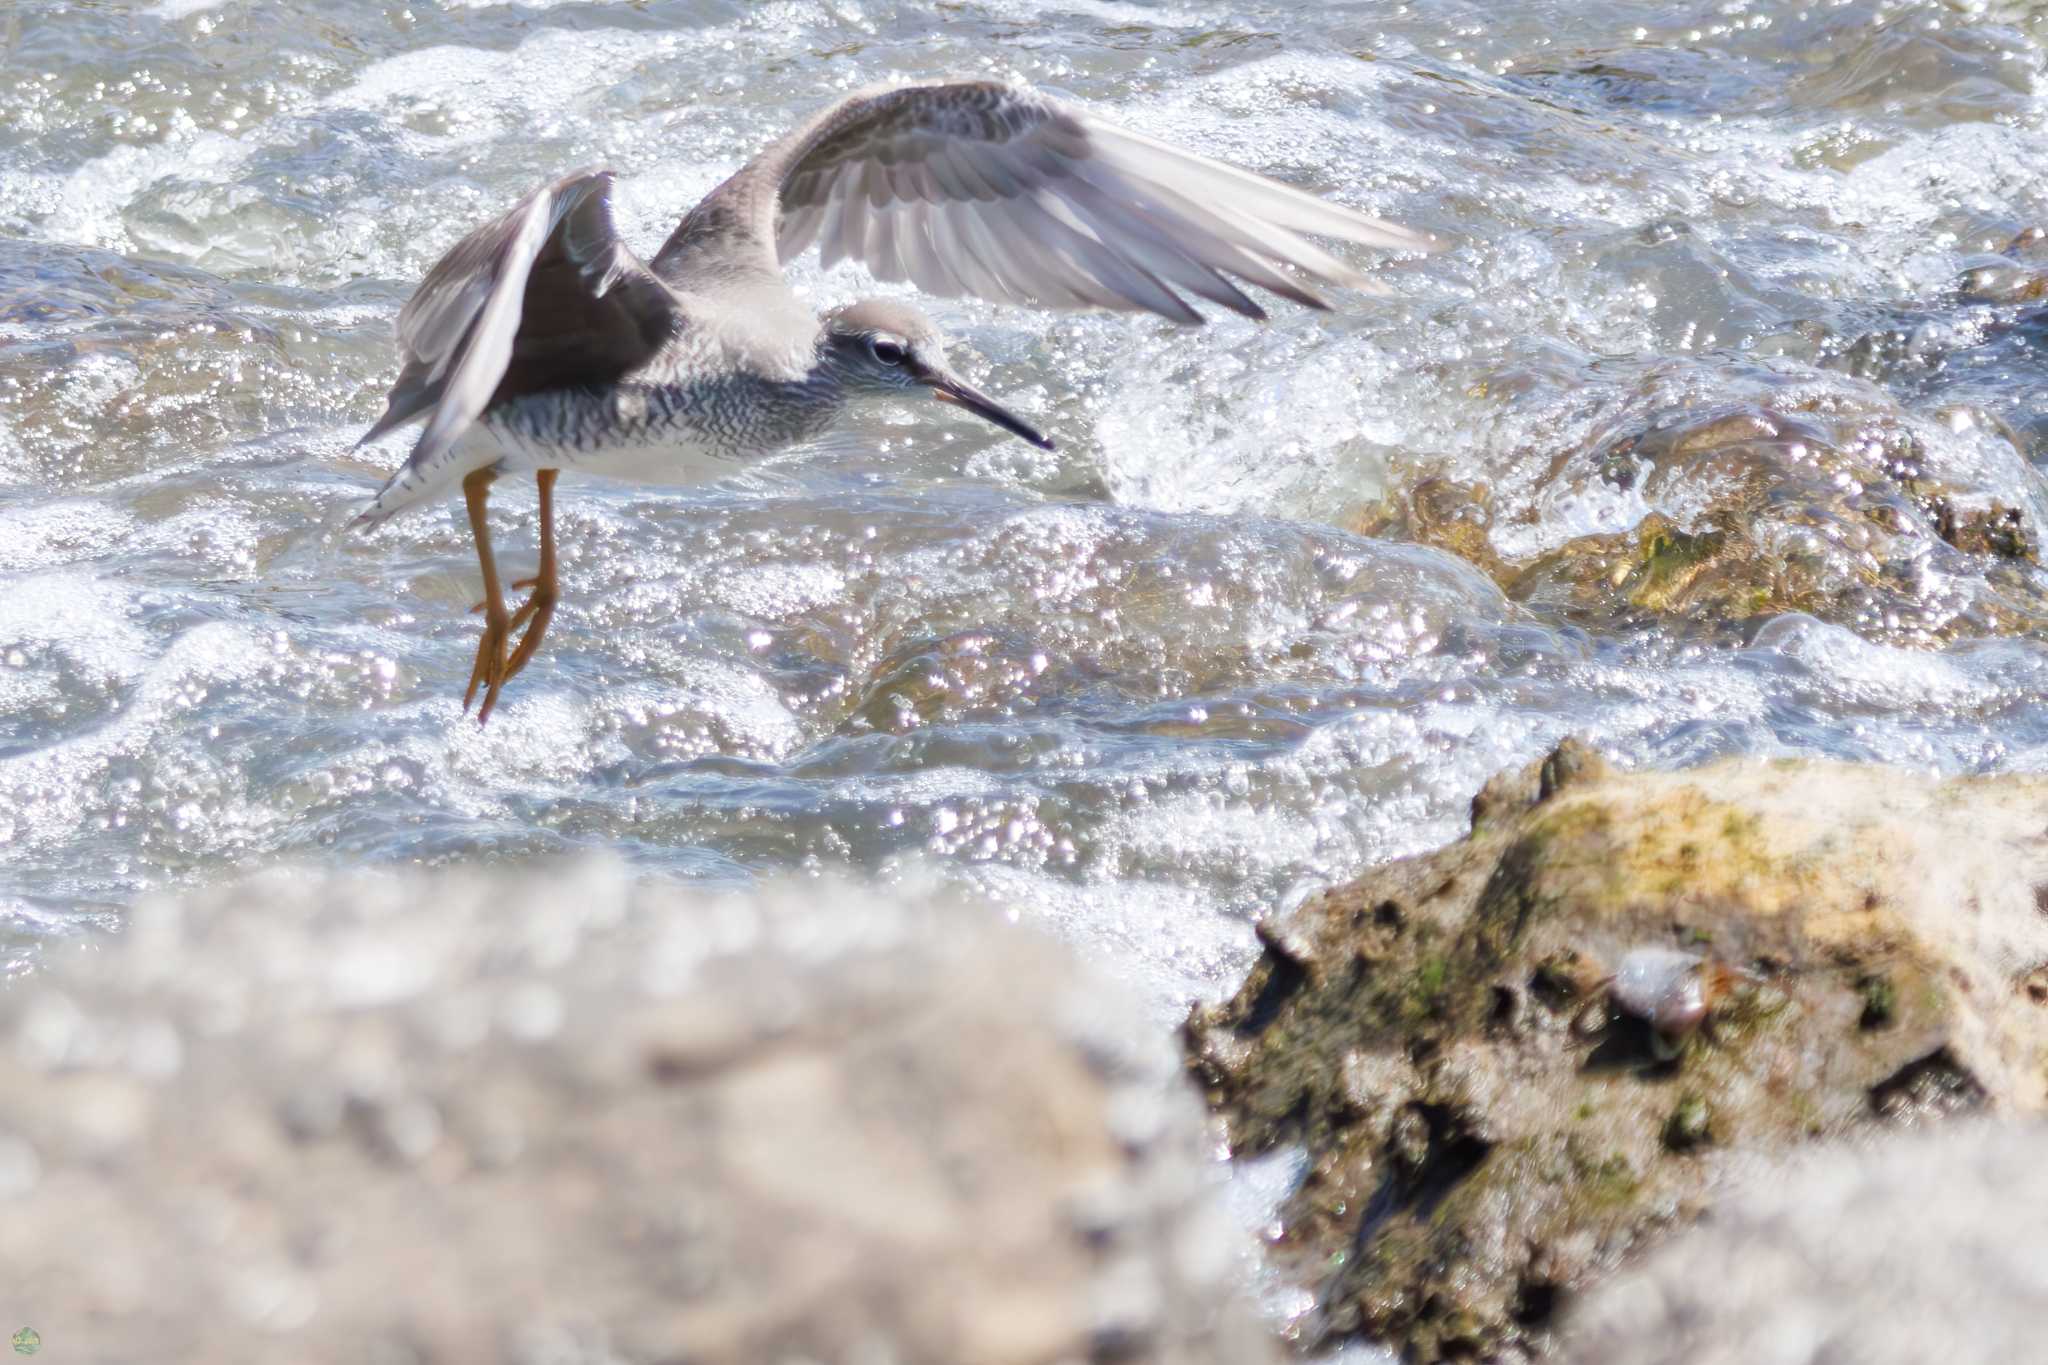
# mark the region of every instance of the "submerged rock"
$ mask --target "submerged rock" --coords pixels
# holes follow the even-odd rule
[[[1571,742],[1541,763],[1494,780],[1475,801],[1472,835],[1438,852],[1393,863],[1264,927],[1265,954],[1235,999],[1196,1012],[1187,1026],[1192,1057],[1240,1155],[1301,1144],[1309,1173],[1282,1210],[1275,1257],[1319,1296],[1299,1330],[1309,1338],[1361,1333],[1394,1341],[1414,1361],[1515,1356],[1544,1348],[1561,1302],[1699,1212],[1730,1169],[1820,1138],[1985,1108],[2035,1112],[2048,1104],[2048,990],[2029,990],[2048,954],[2048,778],[1932,780],[1893,770],[1806,762],[1728,762],[1680,773],[1618,773]]]
[[[1367,534],[1419,541],[1463,557],[1490,575],[1513,600],[1593,631],[1658,623],[1711,638],[1740,634],[1762,618],[1800,611],[1890,644],[1931,646],[1957,639],[2030,632],[2048,622],[2048,576],[2040,565],[2041,521],[2048,512],[2048,487],[2017,449],[2021,438],[1992,416],[1966,404],[1948,407],[1937,424],[1908,414],[1876,389],[1843,392],[1759,371],[1742,384],[1705,391],[1684,366],[1644,374],[1635,388],[1607,396],[1599,419],[1585,425],[1568,449],[1532,453],[1491,485],[1467,485],[1419,468],[1377,504],[1358,510],[1351,525]]]
[[[2016,1361],[2040,1358],[2043,1322],[2048,1322],[2048,1240],[2041,1235],[2040,1210],[2048,1206],[2048,1130],[2031,1124],[1967,1126],[1870,1150],[1851,1147],[1777,1171],[1716,1208],[1714,1220],[1655,1253],[1638,1269],[1595,1292],[1572,1314],[1563,1358],[1577,1365],[1692,1365],[1704,1361],[1741,1361],[1756,1365],[1922,1365],[1929,1361]]]
[[[1759,404],[1660,413],[1642,430],[1628,430],[1597,453],[1604,481],[1637,490],[1656,507],[1629,531],[1579,536],[1525,565],[1505,586],[1516,600],[1560,610],[1591,625],[1618,618],[1659,619],[1710,630],[1762,616],[1797,610],[1854,627],[1871,637],[1910,645],[2032,629],[2048,616],[2048,581],[2038,573],[2033,512],[1997,500],[1995,479],[1950,451],[1938,456],[1921,434],[1889,413],[1832,400],[1798,408],[1780,398],[1776,407]],[[2016,485],[2034,482],[2007,444],[2001,451]]]
[[[65,955],[0,997],[0,1272],[15,1308],[63,1359],[357,1362],[1172,1361],[1229,1365],[1271,1358],[1267,1337],[1232,1298],[1238,1233],[1211,1202],[1199,1109],[1141,1018],[1049,944],[972,905],[895,898],[815,881],[726,899],[640,886],[618,867],[597,864],[559,874],[333,879],[274,875],[235,889],[142,904],[121,938]]]

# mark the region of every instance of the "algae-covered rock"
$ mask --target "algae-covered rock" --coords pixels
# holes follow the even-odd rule
[[[290,878],[142,904],[119,939],[66,954],[0,996],[0,1275],[16,1326],[33,1326],[51,1359],[84,1361],[621,1363],[919,1362],[1255,1362],[1271,1358],[1269,1337],[1234,1297],[1237,1229],[1214,1205],[1209,1141],[1171,1050],[1113,990],[1081,973],[1062,950],[978,905],[810,881],[726,898],[640,884],[618,866],[556,872]]]
[[[1412,1361],[1512,1356],[1542,1350],[1561,1301],[1696,1214],[1730,1168],[1821,1138],[1985,1108],[2033,1112],[2048,1102],[2048,1013],[2029,984],[2048,956],[2048,778],[1934,780],[1888,769],[1801,762],[1727,762],[1684,773],[1616,773],[1583,746],[1569,743],[1540,764],[1494,780],[1475,801],[1473,834],[1439,852],[1393,863],[1263,928],[1266,952],[1237,996],[1189,1020],[1190,1053],[1240,1155],[1301,1143],[1308,1176],[1283,1209],[1275,1258],[1319,1295],[1304,1336],[1361,1333],[1393,1340]]]
[[[1597,632],[1651,623],[1718,638],[1741,633],[1757,618],[1799,611],[1891,644],[1924,647],[1962,638],[2031,632],[2048,622],[2048,575],[2040,564],[2041,521],[2048,516],[2048,486],[2017,450],[2022,438],[1992,414],[1963,403],[1937,409],[1934,421],[1903,410],[1880,389],[1821,387],[1761,367],[1733,384],[1718,370],[1710,383],[1685,365],[1658,365],[1629,385],[1573,400],[1598,415],[1568,422],[1569,444],[1531,449],[1480,484],[1464,483],[1426,458],[1396,469],[1392,489],[1349,519],[1363,533],[1430,544],[1474,563],[1516,601]],[[1507,385],[1497,397],[1512,408],[1515,389]]]
[[[1654,506],[1686,509],[1682,516],[1650,511],[1628,531],[1579,536],[1519,566],[1502,584],[1515,600],[1555,610],[1591,626],[1621,620],[1657,620],[1713,631],[1760,616],[1796,611],[1852,626],[1868,636],[1903,644],[1927,644],[1964,636],[2024,632],[2048,618],[2048,581],[2037,571],[2037,531],[2027,510],[1999,501],[1978,471],[1944,467],[1914,430],[1884,414],[1827,402],[1813,407],[1747,405],[1661,413],[1643,430],[1628,429],[1597,452],[1603,482],[1641,493]],[[1972,585],[1947,596],[1928,595],[1923,581],[1934,562]]]
[[[1717,1207],[1711,1221],[1651,1255],[1642,1266],[1594,1292],[1570,1315],[1563,1358],[1577,1365],[1691,1365],[1722,1361],[1761,1365],[1922,1365],[1932,1361],[1986,1362],[2040,1360],[2048,1314],[2048,1239],[2042,1236],[2041,1211],[2048,1206],[2048,1130],[2037,1124],[1965,1125],[1871,1149],[1851,1145],[1769,1172]]]
[[[1494,548],[1489,533],[1493,522],[1488,491],[1483,485],[1469,485],[1439,476],[1425,476],[1408,485],[1392,489],[1376,504],[1360,509],[1352,520],[1351,529],[1368,536],[1426,544],[1444,550],[1470,562],[1504,584],[1515,574]]]

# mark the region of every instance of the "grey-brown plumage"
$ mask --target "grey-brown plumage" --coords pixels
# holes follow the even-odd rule
[[[425,424],[411,455],[357,522],[372,525],[464,479],[486,572],[486,634],[470,685],[487,684],[486,717],[504,680],[530,657],[553,605],[551,516],[544,498],[543,575],[532,599],[513,617],[499,603],[481,516],[487,482],[501,470],[572,470],[657,481],[694,482],[823,431],[852,398],[922,391],[964,407],[1041,446],[1051,442],[951,371],[937,329],[907,305],[871,303],[816,317],[783,280],[782,265],[816,241],[826,264],[856,259],[882,280],[910,282],[931,293],[1058,307],[1150,311],[1183,324],[1202,321],[1190,298],[1262,318],[1244,283],[1322,309],[1312,284],[1372,287],[1360,271],[1305,239],[1308,233],[1387,249],[1428,250],[1427,237],[1241,170],[1111,126],[1037,92],[996,81],[863,90],[831,106],[757,156],[693,208],[649,263],[622,244],[611,217],[612,172],[582,172],[554,182],[462,240],[430,272],[398,318],[404,367],[365,443],[417,419]],[[529,617],[534,625],[508,660],[504,634]]]

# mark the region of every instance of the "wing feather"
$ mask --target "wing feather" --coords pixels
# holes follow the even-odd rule
[[[526,393],[617,378],[651,359],[682,321],[675,296],[618,238],[610,210],[611,171],[573,174],[526,196],[511,211],[467,235],[435,265],[400,312],[397,327],[404,363],[381,416],[357,444],[366,444],[411,421],[424,419],[424,430],[394,481],[419,482],[487,409]]]
[[[850,257],[884,280],[908,280],[935,292],[1056,306],[1150,311],[1183,323],[1201,321],[1186,299],[1198,297],[1253,317],[1264,315],[1234,280],[1316,307],[1328,307],[1308,283],[1377,289],[1360,269],[1306,238],[1311,235],[1383,250],[1426,251],[1436,245],[1429,237],[1251,172],[1109,124],[1030,89],[998,82],[966,82],[862,91],[825,110],[743,168],[687,217],[653,263],[668,279],[687,279],[716,256],[748,255],[763,268],[777,268],[816,239],[825,266]]]

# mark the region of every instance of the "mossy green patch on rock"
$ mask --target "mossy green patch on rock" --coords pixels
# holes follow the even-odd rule
[[[1700,1095],[1689,1092],[1681,1097],[1665,1123],[1662,1136],[1665,1146],[1675,1151],[1689,1151],[1704,1145],[1713,1139],[1713,1115],[1710,1107]]]
[[[2048,884],[2048,780],[2021,777],[1937,782],[1889,770],[1811,763],[1725,763],[1682,774],[1618,774],[1583,746],[1569,743],[1537,765],[1494,779],[1474,802],[1474,833],[1436,853],[1391,864],[1262,928],[1268,951],[1236,998],[1195,1012],[1186,1029],[1193,1064],[1240,1154],[1298,1142],[1311,1159],[1304,1185],[1283,1209],[1278,1258],[1319,1295],[1303,1336],[1363,1334],[1394,1341],[1409,1360],[1517,1357],[1545,1349],[1553,1312],[1574,1292],[1696,1215],[1734,1164],[1872,1124],[1926,1122],[1972,1107],[2036,1110],[2048,1103],[2048,1012],[2027,988],[2048,961],[2048,925],[2031,888]],[[1672,1008],[1642,1003],[1663,989]]]

